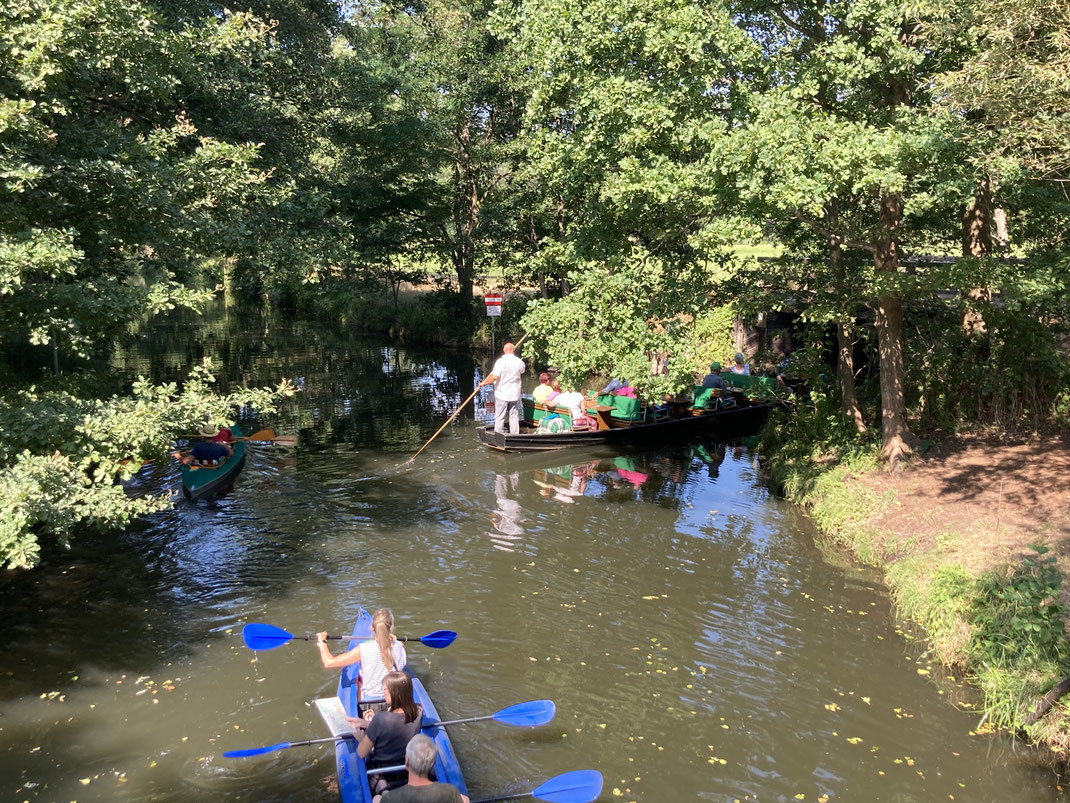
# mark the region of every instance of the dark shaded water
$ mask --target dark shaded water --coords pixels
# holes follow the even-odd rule
[[[454,727],[453,737],[475,796],[524,790],[568,769],[599,768],[607,781],[602,800],[1062,801],[1057,778],[1030,753],[1007,739],[971,735],[980,714],[962,709],[968,697],[897,630],[887,595],[871,574],[819,549],[809,520],[764,488],[753,450],[743,445],[693,444],[637,453],[567,452],[543,456],[492,455],[478,446],[470,417],[450,426],[412,466],[401,465],[474,387],[480,369],[466,356],[402,349],[303,322],[219,313],[209,319],[175,318],[122,345],[114,361],[121,371],[174,380],[205,354],[215,357],[223,384],[274,384],[280,376],[293,377],[304,390],[274,418],[248,422],[300,434],[298,448],[250,447],[246,468],[229,494],[210,503],[183,503],[124,533],[83,537],[45,568],[0,580],[0,798],[15,800],[332,800],[333,750],[327,745],[293,748],[254,759],[224,760],[222,751],[324,736],[312,699],[333,694],[335,680],[303,640],[257,655],[243,648],[238,633],[246,621],[268,622],[295,632],[346,632],[358,606],[392,606],[402,636],[454,628],[461,637],[446,651],[410,645],[409,660],[449,719],[484,714],[523,700],[549,696],[559,709],[552,725],[525,731],[487,722]],[[177,470],[161,466],[143,471],[130,492],[145,493],[178,487]]]

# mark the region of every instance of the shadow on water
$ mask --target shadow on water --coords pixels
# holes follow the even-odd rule
[[[301,435],[296,449],[253,444],[231,492],[209,502],[183,502],[122,533],[83,535],[36,571],[0,578],[0,776],[5,794],[19,800],[332,800],[333,753],[325,745],[279,751],[257,759],[223,760],[222,751],[322,736],[323,728],[309,701],[333,694],[335,679],[304,640],[252,654],[239,641],[242,624],[261,620],[297,633],[346,629],[359,605],[393,607],[402,636],[453,628],[461,637],[446,651],[409,644],[408,657],[446,717],[475,716],[527,699],[551,697],[559,709],[553,724],[532,730],[483,723],[455,728],[453,738],[475,796],[528,789],[560,771],[594,766],[607,777],[603,801],[730,800],[947,800],[1062,800],[1058,778],[1010,740],[970,735],[979,715],[944,703],[973,697],[904,642],[886,594],[873,572],[817,547],[807,516],[765,491],[752,444],[704,442],[647,451],[572,450],[552,454],[502,455],[478,448],[473,417],[460,417],[412,464],[406,461],[473,389],[480,368],[466,355],[429,355],[278,316],[219,313],[201,320],[179,315],[117,348],[115,369],[173,381],[204,354],[218,361],[221,385],[270,384],[289,375],[304,389],[264,425]],[[177,469],[156,465],[133,480],[131,492],[154,493],[178,486]]]

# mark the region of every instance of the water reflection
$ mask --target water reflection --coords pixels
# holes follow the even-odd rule
[[[496,508],[490,519],[496,532],[487,534],[495,548],[504,551],[513,551],[512,542],[520,540],[523,530],[521,523],[524,514],[519,501],[510,497],[510,492],[516,495],[520,481],[519,474],[496,474],[494,484]]]
[[[304,389],[264,425],[302,433],[297,450],[250,444],[246,467],[229,494],[210,506],[180,504],[125,532],[83,537],[37,572],[0,577],[0,777],[12,799],[49,801],[336,800],[323,781],[333,768],[331,747],[313,746],[246,760],[221,759],[222,751],[324,735],[309,700],[332,694],[336,679],[301,640],[257,655],[245,650],[238,635],[244,622],[265,621],[297,633],[348,628],[358,605],[393,607],[399,634],[418,635],[443,627],[461,633],[449,650],[413,646],[408,656],[445,717],[476,716],[527,699],[552,698],[559,712],[553,724],[530,731],[482,723],[459,727],[451,734],[475,797],[523,791],[562,771],[595,766],[607,777],[603,801],[750,800],[1061,800],[1058,777],[1042,766],[1029,766],[1013,741],[971,736],[980,715],[944,704],[951,692],[970,698],[902,640],[888,598],[871,571],[816,548],[807,516],[766,492],[751,445],[708,442],[625,454],[602,450],[502,456],[479,448],[471,418],[456,421],[411,465],[403,463],[472,389],[481,367],[467,355],[431,354],[357,338],[312,323],[230,312],[212,320],[177,318],[116,351],[124,370],[177,379],[202,352],[222,359],[221,383],[271,384],[281,375],[301,377]],[[143,493],[178,487],[178,470],[159,465],[140,474],[131,486]]]

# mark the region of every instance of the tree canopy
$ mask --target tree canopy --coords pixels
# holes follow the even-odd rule
[[[577,383],[593,372],[626,376],[650,396],[686,389],[711,360],[730,357],[748,325],[776,314],[789,321],[797,345],[815,345],[811,385],[828,394],[858,437],[877,431],[890,464],[911,451],[918,428],[969,421],[1015,426],[1070,409],[1063,339],[1068,324],[1067,184],[1070,179],[1070,10],[1059,0],[820,0],[816,3],[761,0],[475,0],[427,2],[10,0],[0,11],[0,391],[8,407],[38,410],[39,426],[9,411],[0,439],[5,507],[20,511],[0,535],[0,560],[30,565],[41,532],[66,538],[78,523],[118,521],[94,512],[119,493],[110,482],[119,466],[156,456],[175,432],[255,396],[218,397],[197,373],[186,387],[88,390],[71,377],[107,352],[113,334],[167,308],[202,305],[220,286],[260,303],[298,303],[332,293],[331,315],[386,297],[385,313],[426,329],[418,317],[440,303],[437,320],[469,332],[477,318],[471,296],[482,277],[532,300],[523,319],[538,355]],[[400,283],[428,280],[444,287],[414,313],[398,309]],[[113,422],[136,414],[152,422],[148,439]],[[774,357],[771,338],[756,345],[761,358]]]

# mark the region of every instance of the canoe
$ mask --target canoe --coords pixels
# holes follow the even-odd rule
[[[196,500],[212,493],[226,485],[237,476],[244,464],[245,459],[246,441],[235,440],[233,444],[233,455],[225,459],[219,466],[210,468],[184,465],[181,472],[183,494],[189,500]],[[230,429],[234,438],[242,438],[242,432],[237,425],[232,425]]]
[[[508,452],[522,452],[555,450],[580,446],[617,445],[654,442],[659,443],[684,438],[699,436],[724,439],[731,439],[757,434],[765,424],[773,405],[768,403],[742,404],[733,408],[694,415],[689,414],[674,418],[668,416],[649,421],[611,422],[609,427],[593,429],[552,433],[534,433],[534,420],[526,414],[519,434],[497,433],[492,426],[481,427],[478,431],[479,441],[492,449]]]
[[[423,708],[423,733],[433,739],[438,749],[435,772],[437,780],[453,784],[466,796],[467,790],[457,757],[444,727],[435,727],[434,723],[442,721],[425,688],[417,677],[412,677],[415,702]],[[339,739],[336,743],[336,766],[339,789],[342,803],[370,803],[372,799],[365,763],[357,753],[357,742],[352,739]],[[337,694],[348,716],[358,717],[357,683],[360,667],[359,663],[343,668],[339,678]],[[372,638],[371,617],[367,611],[360,609],[347,649],[351,649],[359,644]],[[413,675],[407,666],[405,671]]]

